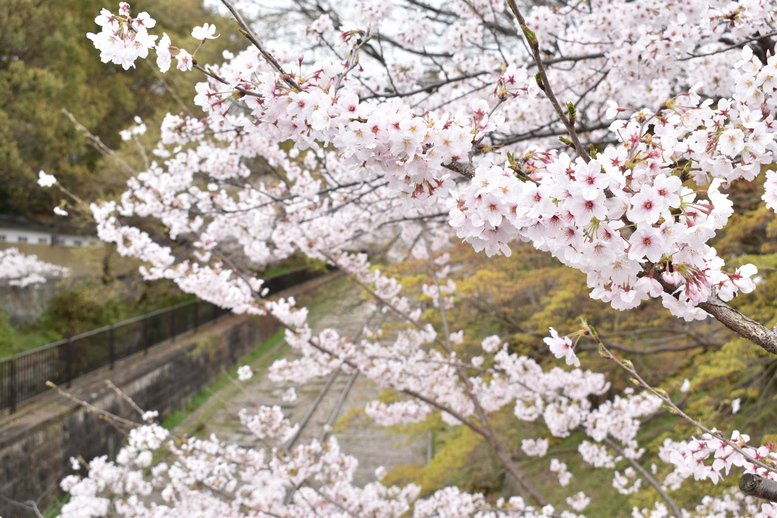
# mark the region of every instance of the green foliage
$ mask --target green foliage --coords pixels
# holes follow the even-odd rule
[[[38,171],[42,169],[54,175],[72,191],[90,200],[116,181],[96,181],[101,169],[101,157],[88,143],[62,110],[67,109],[90,131],[99,137],[109,148],[118,148],[121,143],[118,132],[131,124],[134,116],[159,121],[166,111],[178,112],[182,109],[162,85],[163,80],[184,99],[190,99],[193,83],[201,79],[199,75],[173,72],[164,77],[152,68],[153,62],[140,64],[137,70],[125,71],[114,65],[101,63],[91,41],[86,38],[86,33],[98,31],[93,19],[106,4],[101,0],[4,0],[0,5],[0,214],[49,215],[57,200],[57,190],[39,188],[36,183]],[[160,0],[148,0],[133,3],[133,10],[150,12],[157,20],[159,33],[167,32],[175,44],[193,50],[197,43],[190,37],[191,27],[213,19],[213,14],[207,14],[198,0],[179,0],[173,4]],[[203,64],[217,59],[221,50],[235,42],[225,37],[211,42],[197,54]]]
[[[438,422],[435,432],[434,448],[435,454],[431,462],[424,466],[414,465],[401,466],[388,473],[382,482],[387,485],[402,484],[413,482],[419,484],[422,489],[422,496],[428,495],[441,487],[448,485],[458,485],[465,486],[471,480],[470,473],[478,445],[482,443],[482,438],[466,427],[445,428]]]
[[[104,286],[84,285],[75,288],[67,292],[55,295],[52,299],[48,310],[43,317],[45,326],[63,336],[71,336],[89,330],[101,327],[121,320],[123,310],[121,297],[116,289],[108,289]]]
[[[18,352],[18,347],[20,339],[17,330],[10,325],[10,318],[7,312],[0,308],[0,357],[10,356]]]
[[[204,404],[215,394],[226,386],[230,381],[230,379],[235,379],[237,375],[237,366],[228,375],[222,374],[217,377],[206,386],[199,390],[197,394],[191,398],[184,409],[175,411],[163,419],[162,426],[168,430],[172,430],[178,426],[190,415]],[[284,330],[279,330],[262,344],[254,349],[247,355],[238,362],[238,366],[247,365],[252,365],[265,355],[274,347],[282,341],[284,337]]]
[[[589,298],[583,275],[526,246],[513,247],[514,256],[490,258],[474,253],[468,245],[459,245],[451,253],[451,277],[456,281],[455,307],[445,312],[452,331],[464,330],[464,343],[454,346],[460,359],[481,355],[480,340],[494,333],[508,340],[510,349],[547,365],[558,364],[542,341],[551,326],[563,334],[577,332],[581,316],[596,328],[605,343],[619,358],[628,359],[648,382],[669,392],[682,409],[710,428],[716,427],[726,433],[745,429],[755,438],[771,431],[773,400],[777,398],[777,361],[756,346],[736,336],[714,320],[688,323],[675,319],[655,300],[629,312],[620,312]],[[632,506],[651,508],[660,497],[644,480],[640,491],[627,497],[612,489],[612,472],[581,464],[577,448],[582,438],[579,433],[563,440],[553,439],[548,455],[541,459],[522,457],[520,439],[546,435],[533,423],[516,422],[509,411],[490,416],[494,430],[535,484],[541,486],[551,502],[564,508],[563,496],[581,490],[593,499],[587,512],[593,516],[629,516]],[[777,278],[770,273],[777,268],[777,226],[758,200],[753,199],[751,186],[741,185],[734,195],[741,209],[733,216],[730,228],[719,236],[719,248],[734,257],[731,268],[753,261],[761,270],[760,284],[755,294],[741,295],[732,302],[739,310],[770,327],[776,322]],[[428,466],[404,466],[389,474],[390,482],[419,482],[425,490],[452,483],[468,490],[483,490],[492,498],[516,493],[493,458],[479,465],[474,459],[487,459],[482,442],[463,427],[447,429],[435,418],[425,424],[435,430],[435,458]],[[642,463],[648,470],[665,438],[688,438],[699,432],[692,426],[665,412],[649,420],[640,431],[640,443],[647,451]],[[422,284],[431,284],[429,261],[423,260],[389,267],[401,279],[405,291],[427,305],[422,318],[442,330],[441,314],[430,299],[420,294]],[[628,377],[612,362],[600,358],[592,344],[583,339],[576,345],[584,368],[606,373],[615,393],[628,386]],[[718,494],[737,482],[733,478],[711,489],[697,482],[686,483],[671,496],[682,505],[697,506],[699,494]],[[569,487],[559,488],[548,467],[550,457],[566,462],[574,476]],[[685,395],[678,391],[685,377],[691,380],[692,391]],[[658,463],[659,481],[672,469]],[[732,402],[739,397],[743,409],[734,415]],[[622,472],[628,465],[623,460],[616,467]]]

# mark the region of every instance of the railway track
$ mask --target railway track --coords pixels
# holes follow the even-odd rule
[[[291,385],[278,385],[261,376],[261,370],[273,359],[268,357],[261,366],[253,365],[257,376],[244,386],[244,390],[235,390],[234,386],[213,395],[212,399],[173,432],[179,437],[185,433],[206,437],[213,433],[221,439],[247,447],[261,447],[254,436],[240,425],[235,416],[243,408],[249,410],[258,405],[280,405],[292,423],[301,423],[298,433],[287,442],[286,447],[326,439],[334,428],[342,451],[356,457],[360,461],[355,476],[355,483],[361,485],[375,480],[375,469],[382,466],[388,469],[401,464],[426,463],[428,456],[426,437],[407,443],[406,437],[376,425],[361,411],[365,405],[380,394],[381,389],[365,377],[340,372],[294,387],[298,398],[294,403],[283,403],[281,396]],[[345,280],[327,291],[325,303],[313,304],[310,319],[315,333],[327,327],[335,329],[342,335],[358,336],[365,321],[374,313],[376,318],[382,317],[375,306],[362,300],[358,289]],[[286,348],[282,356],[292,357],[294,352]],[[347,423],[337,424],[342,418],[347,418]],[[378,322],[374,319],[370,326],[376,327]]]

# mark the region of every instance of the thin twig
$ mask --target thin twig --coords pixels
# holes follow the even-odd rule
[[[103,417],[110,422],[116,424],[120,424],[129,428],[136,428],[141,424],[121,417],[99,408],[89,403],[74,396],[68,392],[62,389],[51,381],[47,381],[46,385],[51,388],[55,389],[59,394],[87,409],[87,410]]]
[[[567,115],[555,95],[550,84],[541,56],[539,46],[536,37],[531,37],[526,33],[531,30],[527,26],[525,21],[516,4],[515,0],[507,0],[508,5],[517,19],[526,39],[532,51],[535,63],[538,68],[538,73],[542,82],[541,88],[551,103],[560,119],[566,128],[574,147],[578,154],[586,163],[590,161],[590,157],[581,144],[576,131],[574,124]]]
[[[6,497],[0,494],[0,498],[9,504],[33,512],[37,518],[45,518],[43,514],[39,510],[35,501],[31,500],[24,502],[20,502]]]
[[[92,146],[101,153],[114,159],[130,176],[134,176],[138,174],[136,170],[130,166],[111,149],[104,144],[99,137],[90,132],[87,128],[76,119],[74,115],[65,108],[62,108],[63,114],[64,112],[77,128],[87,139]]]
[[[644,479],[653,487],[671,508],[675,517],[680,518],[683,516],[680,510],[668,494],[663,489],[661,486],[649,472],[634,459],[627,455],[613,440],[606,436],[605,435],[604,442],[616,451],[622,457],[635,469],[639,472]]]
[[[739,445],[729,439],[721,433],[717,431],[709,429],[682,411],[671,399],[666,392],[654,388],[643,379],[636,370],[631,362],[622,360],[612,354],[606,347],[592,328],[589,328],[591,336],[597,343],[601,349],[603,357],[614,361],[631,375],[638,386],[647,390],[660,399],[665,403],[671,413],[681,417],[704,433],[720,440],[742,455],[747,461],[772,472],[777,472],[774,466],[768,465],[745,452]]]
[[[281,74],[283,80],[295,90],[302,90],[296,82],[291,75],[289,75],[272,55],[264,47],[264,46],[248,25],[234,6],[229,0],[222,0],[222,2],[233,15],[245,37],[256,47],[267,62]]]
[[[144,416],[146,412],[139,407],[132,398],[131,398],[117,387],[115,385],[111,380],[106,380],[106,385],[110,388],[116,393],[123,399],[129,403],[141,416]]]

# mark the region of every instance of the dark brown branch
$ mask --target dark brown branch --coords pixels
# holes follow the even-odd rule
[[[485,74],[496,73],[492,71],[482,71],[474,73],[460,76],[428,84],[417,89],[406,92],[395,91],[390,93],[372,95],[362,98],[365,100],[375,98],[382,98],[403,97],[415,95],[421,93],[430,93],[441,87],[458,82],[478,77]]]
[[[193,63],[192,67],[197,70],[201,72],[207,76],[212,78],[218,81],[223,84],[227,85],[231,84],[227,80],[217,75],[196,63]],[[245,88],[238,86],[234,86],[235,90],[245,95],[248,95],[256,97],[260,97],[262,96],[252,91]]]
[[[741,336],[758,345],[771,354],[777,355],[777,333],[769,329],[739,312],[722,301],[718,297],[713,295],[705,302],[698,304],[698,307],[704,310],[728,328]]]
[[[453,161],[447,164],[442,164],[443,167],[459,174],[465,177],[470,179],[474,178],[474,171],[471,165],[462,163],[462,162]]]
[[[239,26],[241,31],[250,42],[255,46],[266,61],[282,75],[282,79],[290,86],[296,90],[300,90],[300,86],[296,82],[291,75],[287,74],[278,61],[266,50],[261,42],[256,36],[234,6],[229,0],[222,0],[222,2],[232,14]]]
[[[562,131],[551,130],[539,131],[534,130],[518,135],[512,135],[503,139],[494,139],[495,143],[499,145],[507,145],[516,143],[521,141],[539,138],[555,137],[563,134]],[[580,128],[579,133],[585,133],[609,128],[612,122],[601,123]]]
[[[777,502],[777,482],[754,474],[744,474],[739,481],[739,487],[745,494],[767,500],[773,502]]]
[[[109,156],[116,161],[121,168],[131,177],[136,175],[139,173],[129,165],[110,148],[103,143],[101,139],[90,131],[82,124],[77,120],[73,114],[63,107],[62,111],[71,121],[75,126],[84,136],[92,147],[105,156]]]
[[[507,0],[508,5],[518,21],[521,28],[526,34],[524,35],[527,43],[531,49],[535,62],[538,68],[538,73],[542,82],[540,86],[544,93],[551,103],[559,118],[566,128],[571,141],[577,153],[586,163],[590,161],[590,157],[581,144],[572,120],[567,115],[554,93],[551,86],[542,60],[541,53],[536,37],[529,37],[530,33],[525,21],[517,6],[515,0]]]
[[[744,315],[721,300],[714,293],[707,301],[697,304],[697,307],[705,311],[728,328],[744,338],[759,346],[771,354],[777,355],[777,333]],[[677,290],[676,286],[666,283],[659,275],[657,279],[667,293],[672,294]]]
[[[745,45],[754,41],[758,41],[764,38],[769,38],[777,35],[777,32],[773,32],[768,34],[756,36],[736,43],[728,41],[720,40],[721,43],[729,44],[729,46],[724,48],[709,52],[700,54],[693,54],[689,53],[688,57],[676,60],[679,61],[686,61],[699,58],[726,52],[733,50],[740,49],[745,46]]]

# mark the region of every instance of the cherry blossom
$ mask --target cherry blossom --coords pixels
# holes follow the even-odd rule
[[[389,2],[334,3],[313,19],[271,4],[265,14],[283,10],[283,28],[261,17],[239,29],[263,35],[252,46],[209,66],[193,98],[203,116],[167,115],[155,156],[158,160],[129,180],[121,199],[91,206],[100,238],[116,244],[119,253],[143,259],[147,279],[171,279],[186,291],[239,313],[270,315],[286,325],[286,339],[300,357],[277,361],[269,372],[273,380],[298,383],[339,370],[358,371],[397,395],[398,400],[369,402],[365,412],[382,425],[417,422],[436,414],[450,426],[467,426],[482,437],[513,477],[515,467],[484,416],[508,407],[514,418],[543,428],[547,435],[522,442],[525,455],[545,455],[548,439],[585,435],[576,449],[585,463],[611,472],[614,489],[628,495],[663,484],[632,466],[646,453],[637,440],[641,420],[665,403],[656,391],[614,393],[594,407],[590,399],[610,390],[605,376],[583,369],[574,346],[592,330],[561,336],[553,327],[544,342],[565,367],[547,366],[512,352],[504,336],[474,337],[483,350],[470,356],[453,349],[465,332],[449,321],[437,330],[422,318],[429,304],[442,316],[456,305],[456,286],[442,250],[456,238],[489,255],[508,254],[524,241],[584,274],[591,297],[625,311],[657,298],[673,316],[689,321],[720,316],[725,301],[756,289],[757,267],[747,264],[728,265],[711,243],[734,213],[727,189],[738,180],[753,181],[774,161],[777,59],[762,43],[777,18],[775,6],[765,1],[669,1],[658,10],[648,1],[593,2],[585,10],[485,1],[430,6]],[[195,508],[219,516],[240,516],[240,504],[281,516],[339,513],[344,509],[386,509],[375,516],[487,515],[518,510],[525,516],[554,516],[560,513],[540,497],[530,505],[516,497],[491,508],[485,497],[446,487],[419,501],[416,488],[354,487],[348,483],[355,461],[340,454],[335,440],[304,445],[289,452],[276,445],[257,452],[222,444],[216,438],[179,444],[177,464],[151,468],[165,501],[149,508],[142,497],[149,487],[133,473],[115,471],[146,463],[148,448],[135,445],[120,467],[99,459],[90,475],[66,481],[74,513],[108,514],[110,506],[129,516],[148,516],[175,508],[182,516]],[[404,324],[392,337],[369,332],[355,340],[330,329],[314,333],[294,299],[264,300],[264,280],[254,272],[299,253],[336,265]],[[747,437],[710,431],[693,440],[666,441],[659,457],[676,468],[662,483],[675,489],[688,477],[715,482],[735,470],[775,477],[765,460],[771,450],[749,446]],[[104,61],[130,68],[154,46],[153,21],[145,12],[132,19],[129,4],[121,3],[118,16],[104,9],[95,21],[103,32],[89,35]],[[372,267],[366,255],[351,251],[381,248],[390,257],[430,258],[431,275],[415,298],[403,292],[401,283]],[[241,413],[241,420],[258,438],[282,442],[294,428],[276,407]],[[772,506],[730,496],[705,500],[687,514],[774,515]],[[563,462],[553,458],[548,468],[570,492],[557,505],[581,513],[587,503]],[[175,50],[178,70],[193,69],[193,52],[173,47],[165,34],[156,46],[158,68],[168,71]],[[762,199],[771,210],[777,208],[777,176],[767,170]],[[674,503],[664,496],[652,509],[634,509],[634,516],[670,516]],[[168,233],[163,239],[133,223],[140,218],[154,221]],[[215,37],[215,26],[206,24],[191,31],[199,42]],[[133,497],[109,500],[101,493],[127,494],[115,481],[131,481]],[[231,496],[228,502],[192,488],[195,482]],[[168,243],[185,238],[192,254],[177,254]],[[306,473],[321,480],[321,486],[305,485]]]
[[[253,377],[253,373],[251,367],[247,365],[242,365],[244,366],[239,367],[237,371],[238,380],[243,381],[247,381]]]
[[[219,35],[215,35],[216,29],[215,25],[206,23],[202,26],[195,27],[192,31],[192,37],[198,40],[215,39],[219,37]]]
[[[544,338],[545,343],[548,345],[552,353],[558,358],[564,358],[568,365],[580,366],[580,362],[575,354],[573,344],[569,337],[560,337],[555,329],[551,328],[550,329],[551,336]]]
[[[101,60],[105,63],[111,62],[121,66],[126,70],[135,66],[134,64],[137,59],[147,57],[149,48],[152,48],[157,37],[149,34],[147,29],[151,29],[157,24],[146,12],[141,13],[134,19],[129,16],[129,5],[123,2],[120,5],[119,15],[114,15],[104,8],[94,22],[103,28],[100,33],[90,33],[86,35],[101,52]]]
[[[24,287],[40,283],[46,282],[47,277],[54,278],[69,276],[70,272],[68,268],[52,264],[39,260],[36,255],[25,255],[16,248],[12,247],[4,250],[0,250],[0,281],[4,281],[10,286]]]
[[[41,170],[39,173],[38,185],[45,188],[53,186],[57,183],[55,176],[48,174]]]

